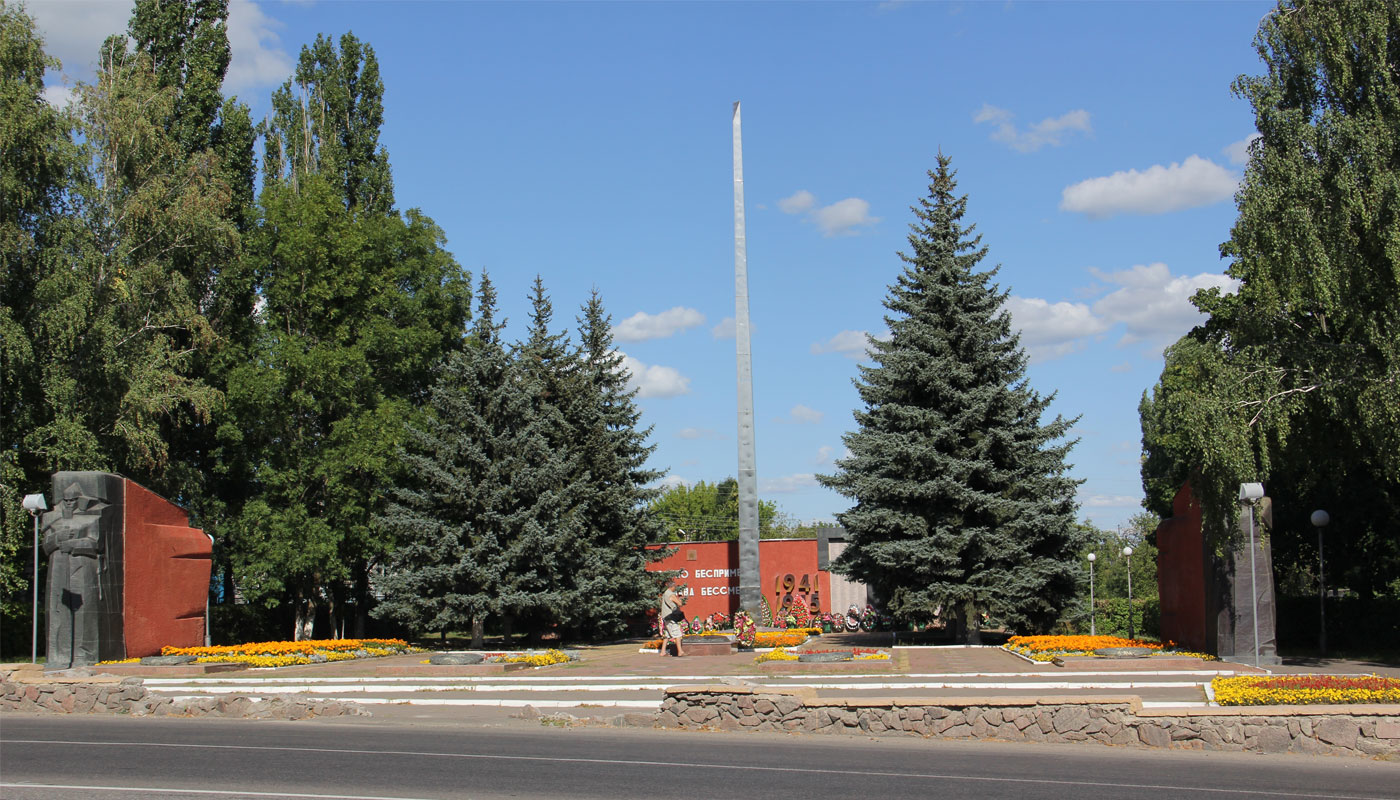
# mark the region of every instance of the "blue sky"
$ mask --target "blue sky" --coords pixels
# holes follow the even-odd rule
[[[385,85],[385,130],[400,208],[419,207],[442,226],[458,262],[474,274],[489,270],[514,336],[523,335],[530,281],[540,274],[553,299],[557,324],[570,324],[594,286],[611,312],[667,482],[717,481],[737,471],[730,104],[742,101],[759,495],[799,520],[831,519],[848,501],[816,485],[813,475],[831,471],[859,401],[852,382],[867,333],[882,334],[885,291],[901,268],[913,203],[924,194],[939,149],[950,156],[979,231],[1032,361],[1028,380],[1042,394],[1057,393],[1052,412],[1078,418],[1072,473],[1082,480],[1080,517],[1111,528],[1140,510],[1138,400],[1160,375],[1162,350],[1200,319],[1186,299],[1198,286],[1230,286],[1218,251],[1236,217],[1232,199],[1254,124],[1249,106],[1229,92],[1236,76],[1262,70],[1251,41],[1268,2],[702,3],[232,2],[229,27],[234,54],[225,90],[239,95],[260,119],[303,44],[350,30],[375,48]],[[29,7],[65,68],[49,77],[52,99],[62,103],[64,83],[87,79],[101,38],[125,28],[129,3],[30,0]]]

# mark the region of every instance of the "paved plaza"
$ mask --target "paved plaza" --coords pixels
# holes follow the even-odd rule
[[[515,724],[536,713],[601,718],[657,711],[667,687],[689,684],[735,683],[812,691],[823,697],[1032,697],[1137,696],[1147,708],[1207,707],[1206,687],[1215,676],[1270,673],[1376,674],[1400,677],[1400,666],[1337,660],[1290,661],[1260,671],[1249,665],[1173,657],[1134,659],[1067,659],[1062,666],[1032,662],[997,647],[939,646],[890,648],[888,634],[827,634],[806,645],[807,650],[880,646],[893,656],[889,661],[816,664],[789,662],[755,663],[754,652],[714,656],[663,657],[643,649],[641,640],[574,648],[580,659],[568,664],[503,671],[500,667],[440,666],[425,664],[428,654],[175,677],[163,668],[128,666],[119,671],[141,676],[149,690],[172,698],[230,695],[257,697],[290,694],[357,702],[369,707],[375,718],[461,724]]]

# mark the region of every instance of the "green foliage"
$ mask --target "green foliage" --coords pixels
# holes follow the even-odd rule
[[[353,579],[363,591],[369,567],[392,549],[393,542],[377,534],[370,521],[382,505],[381,490],[394,481],[405,425],[423,402],[439,361],[460,345],[470,289],[458,266],[444,249],[442,231],[424,215],[351,211],[333,184],[318,174],[304,175],[296,187],[274,183],[262,193],[263,216],[252,238],[259,265],[257,278],[261,299],[258,336],[248,361],[230,370],[228,396],[237,423],[219,431],[230,451],[240,453],[251,491],[231,522],[243,592],[248,598],[276,604],[287,593],[308,610],[325,594],[335,604],[345,603],[344,583]]]
[[[303,176],[320,173],[334,184],[347,207],[386,213],[394,204],[392,178],[387,153],[377,142],[383,122],[383,87],[374,50],[348,32],[341,37],[339,50],[328,37],[318,35],[314,45],[303,47],[293,77],[272,95],[273,117],[261,126],[265,139],[264,174],[267,182],[285,182],[296,188]]]
[[[24,436],[44,421],[42,385],[36,376],[44,356],[35,346],[42,343],[36,294],[50,256],[46,250],[62,237],[72,218],[64,191],[80,167],[77,150],[70,136],[74,121],[42,99],[45,67],[58,67],[57,61],[47,56],[32,20],[21,9],[0,0],[0,121],[0,226],[0,613],[8,622],[6,628],[19,628],[20,615],[27,614],[29,582],[24,564],[32,559],[31,520],[19,505],[23,494],[46,490],[43,463],[21,445]]]
[[[1220,549],[1235,529],[1238,484],[1262,480],[1275,500],[1274,560],[1286,573],[1309,555],[1308,512],[1327,507],[1347,534],[1337,555],[1346,581],[1365,594],[1380,593],[1400,567],[1400,538],[1392,521],[1400,515],[1400,204],[1400,9],[1393,3],[1286,0],[1262,22],[1254,44],[1265,66],[1264,75],[1240,77],[1233,89],[1253,106],[1258,133],[1237,199],[1238,219],[1221,253],[1231,260],[1227,273],[1241,282],[1237,293],[1201,292],[1194,300],[1210,319],[1170,348],[1161,380],[1141,405],[1145,459],[1142,475],[1150,509],[1166,516],[1174,489],[1189,478],[1203,505],[1207,533]]]
[[[660,493],[649,487],[663,472],[645,467],[655,446],[646,443],[652,429],[640,427],[642,414],[635,404],[636,389],[628,389],[622,356],[614,349],[610,319],[596,290],[581,309],[578,350],[575,355],[579,388],[570,412],[573,444],[579,454],[577,479],[584,496],[579,500],[584,533],[576,548],[574,584],[575,627],[594,635],[616,635],[652,607],[662,587],[659,578],[646,570],[646,565],[667,555],[664,550],[648,551],[646,545],[666,538],[655,516],[646,513],[646,504]]]
[[[467,351],[451,355],[431,393],[430,413],[409,429],[403,457],[408,469],[378,525],[400,543],[381,585],[386,597],[375,613],[415,628],[437,631],[484,627],[487,616],[502,617],[537,634],[556,624],[578,635],[615,635],[653,606],[660,581],[645,566],[661,555],[645,551],[645,545],[660,538],[655,522],[643,511],[657,473],[644,467],[650,451],[617,354],[613,349],[609,321],[596,292],[583,309],[580,347],[572,349],[563,335],[550,332],[552,308],[538,277],[533,288],[530,336],[507,353],[495,320],[495,291],[483,276],[475,325]]]
[[[1098,635],[1127,637],[1129,632],[1129,618],[1130,608],[1127,598],[1103,598],[1096,601],[1094,628]],[[1160,604],[1157,597],[1138,598],[1135,593],[1131,606],[1132,622],[1132,631],[1135,638],[1160,639]],[[1087,619],[1080,621],[1081,633],[1088,633],[1090,623]]]
[[[512,463],[504,457],[515,447],[511,440],[526,411],[515,370],[499,337],[502,326],[495,321],[496,295],[487,275],[482,275],[478,295],[478,307],[467,349],[450,354],[430,393],[428,413],[409,426],[402,456],[406,469],[385,510],[374,520],[377,527],[399,544],[379,585],[385,596],[373,613],[416,629],[432,631],[460,630],[490,614],[505,614],[506,554],[514,532],[510,528]]]
[[[38,95],[45,59],[28,19],[5,7],[4,69],[5,141],[3,244],[5,259],[3,330],[5,484],[43,490],[48,474],[59,469],[115,470],[180,501],[192,494],[182,444],[212,422],[223,398],[205,369],[223,348],[211,298],[220,274],[235,274],[240,251],[233,186],[212,143],[223,67],[217,59],[202,61],[186,82],[163,82],[150,50],[127,51],[124,37],[110,37],[100,50],[96,83],[78,87],[71,115],[48,107]],[[227,46],[222,27],[206,15],[201,35],[183,45],[187,57],[196,60]],[[213,112],[195,114],[193,93],[199,84],[214,87]],[[6,502],[6,531],[16,511]],[[232,154],[238,146],[225,140],[222,151]]]
[[[693,485],[680,484],[667,488],[649,504],[649,510],[662,526],[669,541],[732,541],[738,539],[739,525],[738,484],[736,478],[728,477],[712,485],[702,480]],[[783,521],[776,503],[759,499],[759,538],[771,538],[781,530],[774,525]]]
[[[1075,481],[1065,476],[1065,458],[1073,442],[1058,444],[1073,422],[1058,418],[1043,426],[1039,420],[1049,402],[1024,384],[1025,358],[1002,306],[1006,295],[992,281],[995,273],[974,270],[986,253],[972,225],[962,226],[967,197],[958,197],[949,159],[940,154],[928,196],[916,205],[905,264],[885,300],[890,339],[872,341],[874,366],[862,366],[857,386],[865,408],[855,411],[858,430],[844,438],[851,455],[838,462],[838,473],[818,479],[856,503],[840,516],[850,543],[835,563],[836,570],[867,583],[896,618],[929,619],[940,607],[965,620],[984,610],[1017,630],[1047,630],[1075,597],[1081,566],[1077,563],[1083,536],[1073,522]]]

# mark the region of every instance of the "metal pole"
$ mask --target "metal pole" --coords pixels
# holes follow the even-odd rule
[[[738,462],[740,597],[740,607],[756,616],[760,605],[759,569],[759,521],[756,479],[756,456],[752,386],[752,369],[747,278],[746,237],[744,207],[740,103],[735,101],[732,112],[735,257],[735,315],[738,396]]]
[[[1249,538],[1251,573],[1252,610],[1254,642],[1253,640],[1255,666],[1259,668],[1259,643],[1257,578],[1255,558],[1254,529],[1254,506],[1252,501],[1249,505]]]
[[[33,590],[32,613],[32,640],[31,663],[37,663],[37,634],[39,590],[39,514],[33,514],[34,520],[34,561],[32,586]]]
[[[1094,561],[1090,560],[1091,580],[1091,636],[1096,636],[1095,611],[1094,586]]]
[[[1127,577],[1128,581],[1127,585],[1128,593],[1128,639],[1135,639],[1134,634],[1133,607],[1132,598],[1131,563],[1131,552],[1128,552],[1127,559],[1128,572]]]
[[[1323,527],[1317,526],[1319,550],[1319,590],[1320,610],[1319,655],[1325,657],[1327,649],[1325,617],[1325,562],[1323,548]]]

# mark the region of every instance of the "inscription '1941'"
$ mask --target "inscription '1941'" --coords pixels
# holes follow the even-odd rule
[[[794,611],[800,598],[813,613],[820,612],[820,593],[816,574],[804,573],[799,578],[790,572],[779,576],[775,576],[775,601],[773,605],[778,616],[785,616]]]

